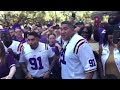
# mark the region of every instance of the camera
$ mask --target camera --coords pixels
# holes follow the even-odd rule
[[[113,43],[116,44],[120,41],[120,27],[116,25],[114,25],[113,28],[114,32],[113,30]]]

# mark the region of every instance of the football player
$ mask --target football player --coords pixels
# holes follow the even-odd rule
[[[53,67],[58,59],[57,57],[48,44],[42,43],[39,41],[39,35],[35,32],[31,32],[30,34],[29,32],[27,39],[27,43],[23,44],[23,48],[22,52],[20,56],[20,61],[18,62],[20,62],[27,79],[40,79],[49,78],[49,76]],[[51,64],[52,65],[49,65],[49,61],[48,58],[53,58],[53,60]]]

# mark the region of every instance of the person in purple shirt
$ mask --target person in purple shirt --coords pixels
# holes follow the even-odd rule
[[[41,25],[39,24],[34,25],[37,27],[31,31],[33,31],[38,33],[40,40],[40,42],[44,43],[48,43],[47,39],[42,35],[41,34],[43,30]]]
[[[15,64],[16,64],[14,59],[12,55],[9,53],[6,54],[5,51],[3,43],[0,41],[0,79],[12,79],[16,71],[16,68]]]
[[[16,38],[14,29],[10,28],[12,29],[9,29],[9,32],[13,40],[17,39]]]
[[[99,45],[103,44],[103,39],[106,32],[106,30],[110,25],[108,23],[104,22],[103,23],[102,22],[98,28],[94,28],[96,27],[94,25],[93,37],[95,41],[99,42]]]
[[[99,45],[103,44],[103,39],[106,32],[106,30],[104,28],[100,27],[98,28],[99,40]]]

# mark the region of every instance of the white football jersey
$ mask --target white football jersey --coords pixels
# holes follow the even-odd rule
[[[91,72],[96,70],[97,66],[95,58],[93,52],[91,48],[84,38],[80,36],[77,34],[75,34],[70,40],[66,47],[65,54],[63,54],[61,59],[60,62],[61,60],[62,73],[61,71],[62,75],[62,79],[85,79],[85,73]]]
[[[7,49],[10,48],[14,51],[13,52],[17,53],[15,54],[20,54],[21,52],[22,46],[23,48],[23,44],[17,41],[13,40],[12,44],[7,48],[4,44],[2,40],[2,42],[4,46],[6,53],[7,51]]]
[[[55,53],[52,51],[51,47],[47,44],[46,44],[39,42],[39,45],[35,50],[31,49],[30,45],[26,43],[27,44],[23,44],[24,47],[22,53],[21,53],[19,62],[25,62],[27,66],[27,68],[30,74],[34,77],[42,77],[44,73],[48,71],[49,69],[49,62],[48,58],[49,58],[53,57]]]

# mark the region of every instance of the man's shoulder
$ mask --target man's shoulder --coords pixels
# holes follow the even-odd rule
[[[18,41],[13,40],[12,45],[12,46],[16,46],[17,47],[23,45]]]
[[[74,44],[75,43],[76,43],[82,40],[86,41],[86,39],[81,36],[77,34],[75,34],[72,40]]]
[[[19,41],[13,40],[13,43],[21,43]]]

